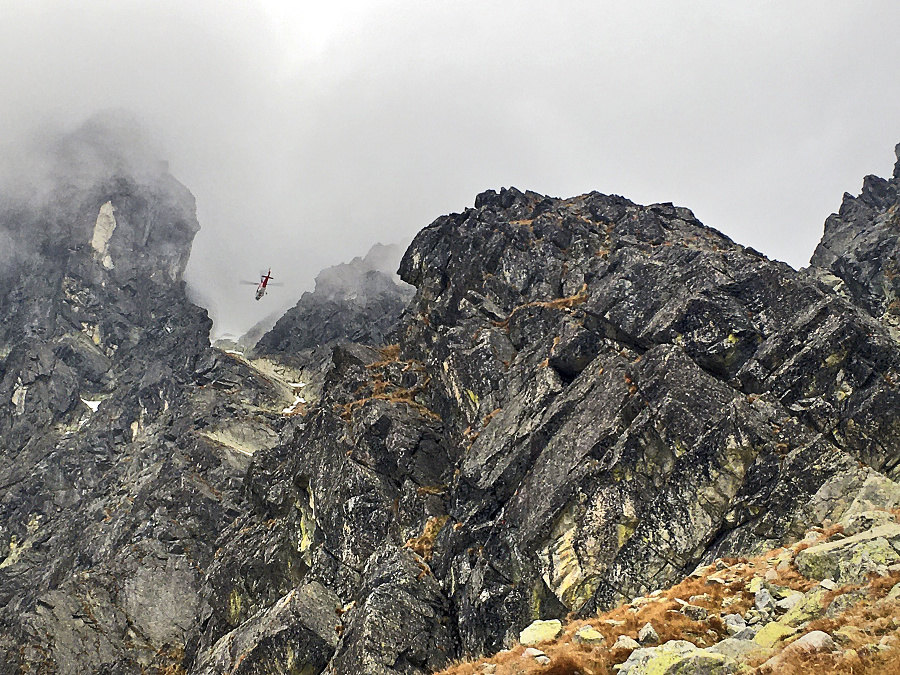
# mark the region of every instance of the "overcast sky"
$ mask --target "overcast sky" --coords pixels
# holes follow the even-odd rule
[[[142,118],[166,147],[172,173],[195,193],[202,230],[196,239],[186,279],[208,301],[218,332],[240,333],[268,313],[293,305],[321,268],[364,254],[375,241],[404,244],[437,216],[471,206],[478,191],[510,185],[564,198],[592,190],[623,195],[639,203],[670,201],[690,207],[701,220],[743,243],[800,268],[809,260],[827,215],[838,208],[843,191],[858,192],[864,174],[890,175],[900,134],[900,4],[896,1],[675,1],[387,0],[311,2],[264,0],[0,0],[0,143],[25,134],[39,123],[75,126],[99,109],[126,108]],[[255,303],[252,289],[237,284],[268,268],[287,285]]]

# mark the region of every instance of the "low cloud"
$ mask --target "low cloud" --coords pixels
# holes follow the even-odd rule
[[[892,85],[900,51],[893,27],[900,24],[900,4],[884,0],[852,5],[840,2],[761,2],[739,7],[713,2],[574,2],[551,6],[534,0],[442,3],[401,1],[313,3],[115,2],[0,2],[0,143],[23,137],[29,128],[73,129],[98,110],[130,109],[162,144],[173,174],[196,194],[201,225],[186,278],[199,295],[213,299],[217,330],[238,333],[265,315],[293,305],[321,269],[363,254],[377,241],[406,244],[416,231],[441,214],[464,209],[484,189],[513,185],[563,197],[595,189],[643,202],[672,201],[690,207],[705,223],[794,266],[804,265],[844,191],[857,191],[865,173],[890,174],[894,145],[900,138],[900,90]],[[238,281],[270,267],[286,284],[258,303]]]

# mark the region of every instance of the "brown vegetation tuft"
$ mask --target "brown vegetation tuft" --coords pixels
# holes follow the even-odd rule
[[[434,517],[429,518],[424,527],[421,535],[411,538],[405,543],[405,547],[409,548],[422,557],[426,561],[430,560],[432,555],[433,547],[439,533],[446,523],[449,517],[445,515],[446,516]]]
[[[574,295],[555,299],[547,301],[536,301],[525,303],[514,308],[504,321],[494,322],[496,326],[508,329],[510,320],[518,312],[527,308],[534,307],[540,307],[550,309],[563,310],[567,310],[584,303],[588,297],[588,287],[585,282],[579,292]]]
[[[399,344],[390,344],[382,347],[378,350],[381,354],[385,362],[392,362],[398,360],[400,355],[400,348]]]
[[[497,414],[501,412],[502,408],[498,407],[491,412],[486,415],[483,421],[482,427],[487,427],[491,421]]]

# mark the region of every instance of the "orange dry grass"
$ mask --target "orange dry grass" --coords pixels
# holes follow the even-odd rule
[[[341,417],[347,421],[351,419],[352,414],[355,409],[362,406],[372,400],[384,400],[395,404],[402,403],[415,410],[422,416],[436,420],[440,420],[439,415],[430,409],[414,400],[414,396],[419,393],[420,389],[402,389],[398,388],[393,390],[389,393],[383,392],[378,392],[370,396],[356,400],[342,406],[342,410]]]
[[[361,386],[354,394],[361,397],[337,407],[342,418],[348,422],[352,419],[353,412],[373,400],[383,400],[394,404],[402,403],[417,411],[422,416],[437,420],[441,419],[435,412],[415,400],[415,396],[423,392],[431,377],[426,376],[422,382],[411,388],[404,388],[386,379],[387,372],[386,367],[392,364],[404,364],[402,370],[421,369],[423,364],[413,361],[398,361],[399,345],[390,345],[380,350],[386,360],[373,363],[366,366],[369,370],[373,371],[370,382]]]
[[[498,407],[484,417],[483,424],[485,428],[490,422],[497,414],[501,412],[502,408]]]
[[[900,644],[900,603],[896,600],[877,599],[886,593],[891,581],[896,583],[900,576],[896,575],[874,580],[868,587],[869,599],[859,603],[834,618],[824,618],[812,622],[806,627],[806,631],[820,630],[833,634],[841,650],[830,654],[809,654],[792,650],[789,646],[782,651],[775,669],[764,664],[753,671],[753,675],[802,675],[815,672],[849,675],[897,675],[900,671],[900,656],[897,648]],[[883,648],[872,648],[876,644],[883,645]]]
[[[400,348],[399,344],[390,344],[392,345],[387,345],[379,349],[380,352],[385,362],[398,361],[400,353]]]
[[[177,646],[160,649],[157,653],[157,657],[170,661],[168,664],[161,666],[155,671],[157,675],[186,675],[186,671],[182,664],[184,659],[185,653],[183,646],[177,645]]]

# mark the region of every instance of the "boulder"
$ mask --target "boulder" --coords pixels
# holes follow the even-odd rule
[[[573,639],[576,643],[579,643],[596,646],[601,645],[605,642],[605,637],[596,629],[590,626],[583,626],[575,632]]]
[[[889,600],[893,600],[900,599],[900,583],[898,583],[893,586],[889,592],[886,597]]]
[[[660,638],[657,632],[651,623],[647,622],[640,630],[638,633],[638,642],[644,646],[659,643]]]
[[[524,645],[532,645],[550,641],[556,639],[562,632],[563,628],[560,620],[536,620],[522,630],[519,636],[519,642]]]
[[[839,523],[843,526],[843,534],[849,537],[877,527],[896,523],[896,520],[891,512],[883,510],[869,510],[865,511],[852,512],[842,518]]]
[[[523,656],[533,658],[537,662],[542,665],[548,665],[552,660],[542,651],[533,647],[529,647],[523,651]]]
[[[828,592],[825,588],[816,588],[798,598],[795,596],[790,596],[797,599],[786,614],[779,619],[780,622],[788,626],[795,627],[822,616],[825,611],[825,597]]]
[[[734,637],[729,637],[707,648],[706,652],[720,654],[736,661],[740,661],[764,653],[767,648],[763,647],[751,640],[741,639]]]
[[[673,640],[657,647],[636,649],[620,667],[618,675],[652,675],[656,673],[674,673],[714,675],[729,675],[736,672],[737,662],[723,654],[704,650],[687,641]]]
[[[625,635],[620,635],[616,640],[611,649],[615,650],[618,649],[638,649],[642,646],[637,641],[630,637]]]
[[[798,554],[796,562],[799,572],[809,578],[821,580],[832,579],[838,583],[863,583],[870,573],[900,561],[900,553],[896,547],[900,547],[900,524],[888,523],[837,541],[828,542],[807,548]]]
[[[695,605],[688,604],[681,607],[681,611],[683,614],[692,620],[697,621],[702,621],[707,619],[709,613],[706,608]]]
[[[755,593],[754,603],[757,609],[761,612],[767,612],[773,610],[775,606],[775,601],[767,588],[764,587]]]
[[[792,658],[826,652],[831,652],[835,650],[835,644],[831,636],[822,631],[813,631],[804,635],[785,647],[781,652],[773,656],[762,664],[761,670],[776,673],[780,671]]]
[[[761,627],[757,626],[748,626],[740,630],[732,636],[736,639],[743,640],[753,640],[758,633]]]
[[[791,610],[805,598],[804,594],[800,592],[793,592],[786,597],[776,602],[775,606],[777,610],[787,612]]]
[[[738,614],[728,614],[721,617],[729,635],[734,635],[746,628],[746,623],[743,617]]]

